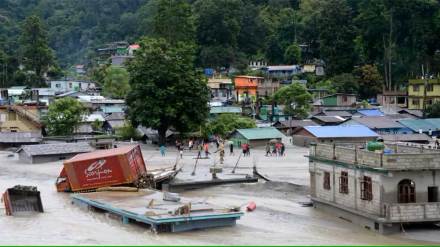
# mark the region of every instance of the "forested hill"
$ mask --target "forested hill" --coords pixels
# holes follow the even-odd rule
[[[200,66],[241,68],[250,60],[265,60],[270,64],[282,64],[297,63],[316,58],[325,60],[328,75],[351,73],[356,66],[368,64],[376,65],[386,80],[392,75],[386,75],[389,65],[393,66],[392,81],[419,74],[421,63],[429,67],[430,71],[439,72],[439,51],[440,19],[439,2],[435,0],[202,0],[192,1],[188,0],[191,5],[196,26],[195,40],[198,45],[198,62]],[[108,42],[124,40],[132,42],[140,37],[151,33],[151,16],[155,13],[158,0],[0,0],[0,52],[4,51],[11,56],[19,55],[19,39],[21,22],[29,15],[36,14],[42,18],[48,31],[49,45],[55,52],[58,62],[63,66],[85,62],[89,52]],[[299,57],[297,52],[300,46],[302,51]],[[171,5],[176,0],[169,0]]]

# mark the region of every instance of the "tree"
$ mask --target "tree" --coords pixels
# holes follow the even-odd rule
[[[303,118],[307,117],[308,113],[310,110],[310,104],[312,97],[310,93],[309,93],[304,85],[297,83],[292,83],[291,85],[280,88],[273,96],[273,99],[279,104],[284,105],[284,113],[287,114],[292,115],[299,118]]]
[[[320,48],[321,55],[326,63],[326,69],[330,75],[334,75],[342,73],[351,72],[352,70],[355,59],[354,54],[354,45],[355,33],[352,14],[352,10],[347,4],[346,0],[329,0],[323,2],[321,14],[318,19],[318,25]]]
[[[104,78],[103,83],[104,81],[103,88],[103,95],[112,98],[120,99],[124,99],[128,93],[130,89],[129,80],[129,75],[126,69],[119,67],[115,67],[111,66],[106,69]]]
[[[207,123],[202,130],[203,135],[207,137],[207,136],[212,135],[218,135],[224,138],[231,133],[237,129],[248,128],[255,128],[256,126],[255,120],[247,117],[242,117],[235,114],[225,113],[227,114],[220,114],[217,118]]]
[[[47,116],[43,120],[47,131],[49,135],[58,136],[65,136],[72,135],[83,119],[86,110],[82,103],[70,97],[66,97],[55,101],[49,106]]]
[[[116,135],[120,137],[123,140],[128,140],[132,139],[136,140],[140,138],[140,135],[137,129],[133,127],[131,123],[127,121],[127,122],[123,123],[125,124],[121,127],[116,129]]]
[[[358,92],[361,99],[368,99],[376,96],[382,89],[383,83],[382,78],[376,66],[367,64],[360,67],[354,70],[355,77],[359,86]]]
[[[103,122],[98,119],[95,119],[91,124],[91,126],[94,132],[95,131],[102,131]]]
[[[440,102],[436,102],[432,104],[428,106],[427,106],[425,114],[426,116],[426,118],[440,118]]]
[[[44,73],[48,71],[50,65],[52,65],[54,61],[54,58],[51,50],[48,45],[48,41],[47,34],[39,17],[34,15],[29,17],[24,21],[22,29],[21,43],[23,50],[23,61],[26,69],[31,70],[35,73],[36,77],[35,81],[32,81],[32,85],[38,86],[44,84],[44,79],[43,77]]]
[[[160,144],[165,144],[165,132],[172,126],[178,131],[183,133],[188,131],[196,126],[202,125],[208,114],[209,109],[208,105],[209,97],[209,92],[206,80],[201,74],[196,71],[194,64],[195,54],[195,50],[193,46],[182,42],[178,42],[173,46],[163,38],[157,39],[145,38],[140,41],[140,48],[136,53],[134,58],[128,66],[128,70],[130,74],[130,85],[131,89],[127,97],[128,115],[135,127],[140,124],[146,127],[150,127],[158,130]]]
[[[332,77],[330,80],[332,81],[333,85],[334,88],[337,93],[342,93],[355,94],[359,91],[359,86],[356,79],[352,74],[348,73],[344,73]]]
[[[301,48],[295,43],[294,43],[286,48],[284,55],[284,62],[287,64],[299,64],[301,61]]]
[[[153,23],[153,34],[157,37],[166,39],[169,42],[173,44],[179,41],[186,42],[194,42],[195,36],[195,31],[194,18],[191,9],[191,5],[185,1],[181,0],[158,0],[156,12],[154,16]]]

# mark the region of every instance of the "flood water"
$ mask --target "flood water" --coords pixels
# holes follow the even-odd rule
[[[297,149],[285,158],[277,159],[263,156],[264,151],[254,150],[253,155],[258,156],[261,170],[273,178],[279,178],[279,182],[260,182],[256,184],[236,184],[189,191],[181,194],[187,197],[205,198],[208,202],[226,206],[234,206],[246,204],[253,200],[257,205],[255,212],[246,212],[234,227],[217,228],[180,233],[153,233],[146,227],[138,225],[124,225],[118,220],[105,214],[87,211],[71,204],[70,194],[56,192],[54,183],[62,165],[62,161],[43,164],[22,164],[15,158],[7,157],[8,152],[0,152],[0,192],[17,184],[38,186],[43,201],[44,213],[21,216],[5,216],[4,205],[0,203],[0,245],[16,244],[33,245],[93,245],[97,244],[112,245],[260,245],[280,245],[317,244],[321,245],[344,244],[372,245],[385,244],[427,244],[440,243],[439,228],[422,228],[408,229],[405,233],[383,236],[344,221],[310,207],[301,207],[298,202],[307,201],[307,187],[294,185],[290,182],[306,183],[307,165],[304,161],[305,149]],[[163,159],[156,150],[146,148],[143,156],[151,166],[175,163],[172,152]],[[193,161],[192,156],[184,156],[182,166],[192,168]],[[227,156],[225,163],[233,164],[237,157]],[[251,165],[253,161],[249,158],[241,163]],[[269,172],[280,165],[273,174]]]

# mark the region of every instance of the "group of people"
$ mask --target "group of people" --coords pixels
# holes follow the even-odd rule
[[[250,156],[250,145],[248,143],[244,143],[240,146],[242,147],[243,156]]]
[[[284,143],[280,142],[275,142],[277,143],[271,144],[269,141],[266,145],[265,149],[266,151],[266,155],[264,156],[284,156],[285,154],[285,147]]]

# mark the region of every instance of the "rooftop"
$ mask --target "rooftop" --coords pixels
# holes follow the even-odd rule
[[[420,129],[424,132],[430,131],[428,130],[436,131],[440,130],[440,118],[430,118],[428,119],[406,119],[398,120],[398,122],[414,131],[415,132],[419,132]]]
[[[387,117],[381,116],[373,116],[369,117],[365,116],[366,117],[354,117],[353,116],[352,121],[362,125],[364,125],[371,129],[387,129],[404,128],[404,126],[396,121]]]
[[[382,112],[378,109],[361,109],[357,110],[358,113],[364,116],[384,116],[384,113]]]
[[[429,136],[425,134],[421,134],[417,133],[418,134],[410,134],[392,135],[394,134],[386,135],[381,135],[384,141],[397,142],[429,142],[432,140]]]
[[[267,127],[263,128],[259,128],[239,129],[235,130],[244,137],[249,140],[270,139],[283,138],[284,134],[280,132],[280,131],[273,127]]]
[[[210,114],[214,114],[229,113],[242,113],[242,109],[241,107],[227,106],[215,106],[210,108]]]
[[[37,143],[41,142],[42,138],[42,137],[41,133],[37,132],[0,132],[0,143]]]
[[[313,116],[312,119],[316,119],[322,122],[327,123],[341,123],[347,120],[347,119],[344,118],[339,116]]]
[[[318,138],[345,138],[368,137],[379,137],[376,133],[367,127],[362,125],[348,125],[344,126],[306,126],[303,128],[314,136]]]
[[[54,144],[49,144],[27,145],[23,145],[19,150],[18,148],[17,152],[25,151],[29,156],[47,155],[68,154],[89,152],[93,151],[92,147],[86,143],[58,143]]]
[[[295,120],[279,121],[282,127],[288,128],[292,127],[296,127],[313,126],[319,126],[318,124],[311,120],[307,119],[303,120]]]

